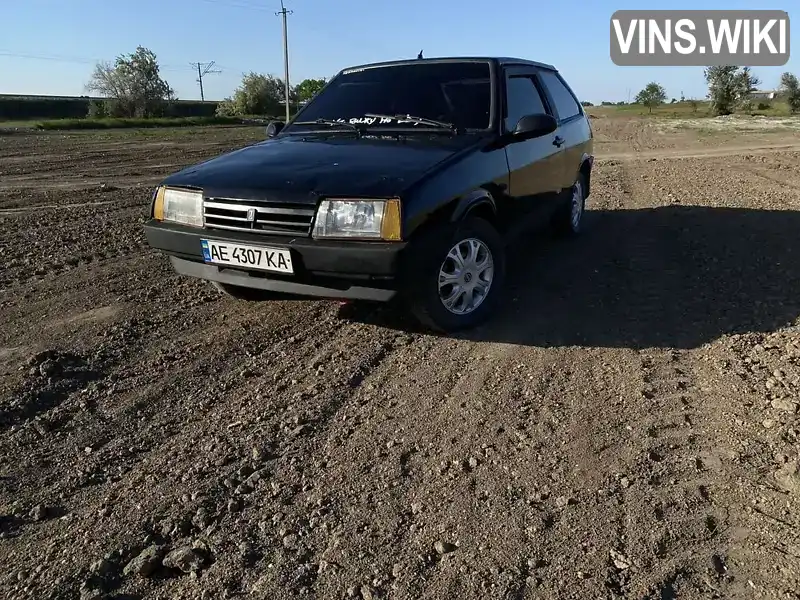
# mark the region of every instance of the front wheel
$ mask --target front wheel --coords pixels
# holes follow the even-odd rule
[[[501,295],[505,278],[505,252],[502,240],[494,227],[487,221],[477,218],[468,218],[461,222],[437,227],[418,241],[409,261],[407,276],[412,314],[424,325],[438,331],[451,332],[476,326],[490,317]]]

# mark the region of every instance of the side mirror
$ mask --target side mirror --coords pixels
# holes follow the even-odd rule
[[[276,136],[281,132],[285,125],[285,123],[281,121],[271,121],[267,127],[266,132],[268,139]]]
[[[553,116],[543,113],[527,115],[521,117],[512,133],[513,138],[519,140],[537,138],[555,132],[558,127],[558,123]]]

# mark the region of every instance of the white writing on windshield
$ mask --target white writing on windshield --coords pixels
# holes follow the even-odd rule
[[[367,125],[399,123],[410,123],[415,125],[419,125],[415,120],[400,119],[380,118],[366,117],[362,117],[358,118],[354,117],[347,120],[340,118],[334,120],[343,123],[347,122],[354,125],[359,124]]]

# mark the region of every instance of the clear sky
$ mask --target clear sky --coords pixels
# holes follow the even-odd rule
[[[416,56],[422,48],[426,57],[453,55],[500,55],[527,58],[557,65],[584,101],[627,100],[653,79],[665,86],[669,97],[705,97],[706,90],[701,68],[646,68],[614,66],[609,57],[609,25],[611,14],[620,9],[664,8],[679,9],[780,9],[789,11],[792,33],[797,32],[800,9],[797,0],[783,0],[768,6],[755,0],[703,0],[662,3],[626,0],[587,0],[576,2],[541,0],[284,0],[293,12],[289,17],[290,83],[310,77],[329,77],[348,65]],[[0,20],[0,93],[81,95],[96,60],[110,60],[141,45],[156,52],[164,77],[182,99],[199,98],[199,89],[190,63],[215,61],[222,73],[208,75],[204,80],[206,99],[220,99],[231,94],[244,73],[251,70],[283,77],[282,30],[279,0],[133,0],[4,0]],[[763,81],[762,88],[776,88],[781,72],[788,70],[800,75],[800,59],[796,53],[784,68],[753,68]]]

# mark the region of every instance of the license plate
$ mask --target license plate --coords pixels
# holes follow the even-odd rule
[[[291,255],[289,250],[247,245],[211,240],[200,240],[205,263],[218,264],[292,274],[293,268]]]

